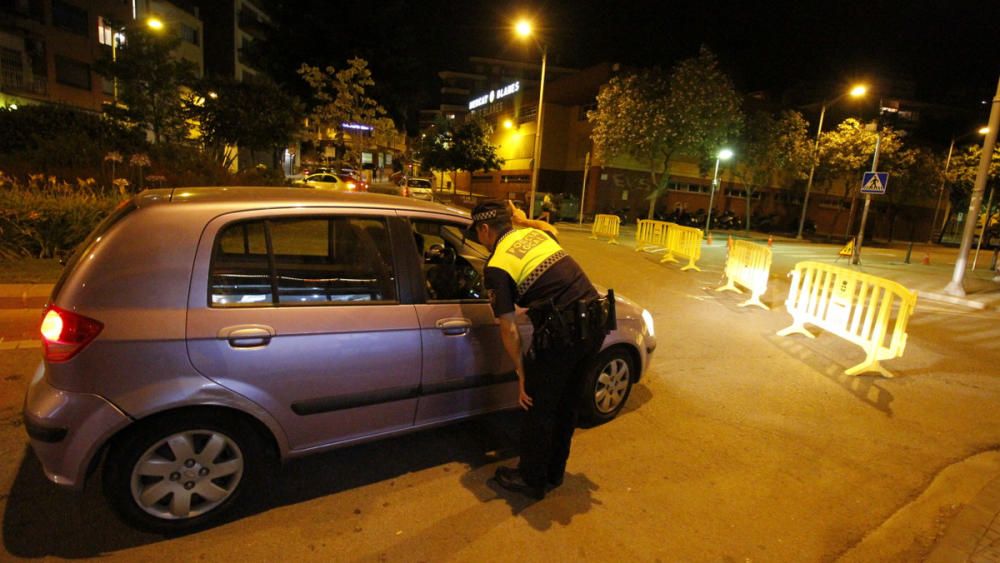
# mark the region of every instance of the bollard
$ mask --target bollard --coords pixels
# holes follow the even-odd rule
[[[734,244],[734,240],[731,234],[728,236],[727,247],[728,250],[732,250]]]
[[[925,255],[923,259],[922,260],[922,265],[928,265],[930,264],[930,260],[929,253],[925,251]]]
[[[713,242],[712,233],[709,231],[707,235],[707,244],[708,246],[712,246]]]
[[[767,245],[769,248],[773,246],[773,235],[769,235],[767,243]]]
[[[913,247],[913,243],[912,240],[909,244],[906,255],[904,261],[905,264],[910,264],[911,262],[911,256]]]

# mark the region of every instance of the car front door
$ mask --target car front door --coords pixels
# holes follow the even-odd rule
[[[418,298],[415,307],[423,340],[423,366],[421,384],[421,395],[416,418],[416,425],[430,424],[512,406],[517,400],[516,374],[499,337],[499,327],[482,287],[481,267],[483,257],[475,257],[462,247],[461,234],[463,224],[429,215],[414,214],[409,216],[414,239],[414,254],[419,263],[424,296],[423,302]]]
[[[188,348],[192,364],[208,378],[260,404],[278,420],[286,432],[290,449],[300,451],[410,427],[413,423],[419,390],[421,353],[420,328],[413,306],[400,302],[389,224],[392,219],[383,211],[290,209],[222,215],[207,226],[201,240],[189,299]]]

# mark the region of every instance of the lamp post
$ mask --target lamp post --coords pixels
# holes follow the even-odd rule
[[[715,191],[718,185],[718,176],[720,164],[720,161],[727,160],[733,156],[733,151],[727,148],[723,148],[717,155],[712,185],[710,189],[710,198],[708,212],[707,211],[705,230],[706,234],[710,233],[711,217],[713,209]]]
[[[532,177],[529,195],[529,218],[534,218],[535,204],[535,197],[537,190],[540,165],[542,142],[544,90],[547,61],[547,45],[540,44],[542,55],[541,71],[539,91],[539,99],[536,114],[536,135],[532,163]],[[533,37],[533,27],[530,21],[520,19],[515,26],[516,33],[523,38]]]
[[[980,161],[968,210],[968,219],[964,227],[960,249],[955,263],[952,280],[944,289],[945,293],[960,297],[965,295],[964,284],[964,278],[967,261],[976,222],[980,210],[989,172],[990,165],[1000,126],[1000,80],[998,80],[997,91],[992,101],[987,133],[983,145]]]
[[[800,240],[803,238],[803,230],[808,208],[808,203],[819,153],[819,146],[826,109],[847,95],[856,98],[864,96],[867,91],[867,87],[863,85],[856,85],[850,91],[835,98],[827,102],[823,102],[819,119],[815,143],[810,165],[810,170],[804,197],[800,220],[796,238]]]
[[[120,26],[113,29],[111,44],[112,52],[112,64],[117,63],[118,44],[124,39],[125,35],[126,26]],[[165,27],[165,23],[160,19],[154,16],[145,19],[147,27],[157,32],[162,31]],[[117,74],[113,76],[113,102],[116,107],[119,101],[119,89]]]
[[[944,168],[942,175],[942,179],[931,228],[929,233],[928,244],[933,243],[933,235],[934,231],[937,227],[938,215],[947,183],[947,175],[956,141],[973,133],[968,133],[957,138],[952,136]],[[981,135],[986,135],[988,132],[988,127],[982,127],[976,132]]]

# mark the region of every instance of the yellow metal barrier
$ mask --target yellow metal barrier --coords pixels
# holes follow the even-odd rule
[[[908,322],[916,303],[917,293],[893,281],[823,263],[807,261],[798,263],[790,274],[792,278],[789,296],[784,304],[793,318],[793,324],[777,333],[780,337],[796,332],[815,338],[803,325],[812,324],[862,347],[867,352],[864,362],[844,371],[848,376],[870,371],[878,372],[887,377],[892,377],[891,373],[881,366],[879,362],[902,356],[906,345]],[[897,314],[892,318],[893,309]]]
[[[648,220],[639,220],[637,224],[636,239],[636,252],[643,250],[647,247],[665,248],[667,239],[668,223],[660,221]]]
[[[751,294],[750,298],[738,306],[742,307],[752,305],[756,305],[768,310],[770,309],[760,301],[760,297],[766,292],[772,260],[772,250],[766,246],[744,241],[735,241],[730,248],[725,267],[726,285],[716,289],[716,291],[730,290],[739,293],[743,292],[735,285],[738,284],[750,290]]]
[[[596,239],[600,236],[610,237],[609,244],[617,244],[617,237],[619,233],[620,217],[613,215],[597,214],[595,218],[593,226],[591,239]]]
[[[667,223],[668,227],[667,231],[666,244],[667,251],[660,262],[678,262],[674,255],[678,255],[689,260],[688,264],[681,268],[681,271],[691,269],[700,270],[695,263],[700,258],[703,233],[700,229],[678,225],[673,223]]]

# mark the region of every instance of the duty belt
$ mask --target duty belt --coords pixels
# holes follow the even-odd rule
[[[615,328],[613,291],[609,291],[608,297],[588,301],[582,300],[562,309],[557,308],[551,301],[547,307],[529,309],[528,313],[534,327],[531,350],[532,353],[545,351],[556,347],[569,348],[578,342],[585,341],[597,335],[604,336]]]

